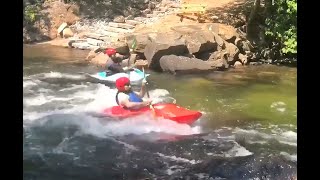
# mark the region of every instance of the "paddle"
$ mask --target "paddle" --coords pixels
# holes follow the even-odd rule
[[[157,119],[155,110],[153,106],[152,105],[151,103],[149,106],[152,111],[154,118],[155,119]],[[147,97],[150,98],[150,96],[149,92],[147,88],[147,85],[145,85],[145,86],[147,93]],[[145,81],[146,80],[145,77],[145,73],[144,66],[142,66],[142,68]]]
[[[132,52],[134,52],[135,48],[136,50],[137,42],[135,37],[133,41],[133,42],[130,48],[129,49],[129,54],[127,66],[129,68],[130,64],[130,63]],[[129,80],[130,78],[130,73],[131,75],[130,71],[130,69],[128,72]],[[124,40],[127,42],[127,39]]]

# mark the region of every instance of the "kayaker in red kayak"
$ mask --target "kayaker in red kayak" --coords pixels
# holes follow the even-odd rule
[[[107,70],[107,74],[111,75],[112,74],[126,72],[134,69],[131,69],[135,66],[129,67],[124,67],[124,69],[121,65],[121,63],[123,59],[121,57],[117,57],[116,54],[117,53],[116,49],[112,48],[108,48],[107,50],[106,48],[105,54],[106,54],[110,57],[111,61],[108,58],[106,66],[108,71]]]
[[[134,92],[131,87],[130,82],[130,80],[126,77],[121,77],[116,80],[116,87],[118,90],[117,94],[116,95],[116,101],[118,105],[128,109],[138,109],[143,107],[148,106],[151,104],[152,100],[150,99],[143,100],[142,98],[143,98],[146,92],[146,81],[143,81],[142,84],[140,92]]]

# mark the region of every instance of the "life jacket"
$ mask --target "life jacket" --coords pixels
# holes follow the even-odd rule
[[[131,91],[130,93],[124,93],[128,95],[129,95],[129,101],[132,102],[143,102],[142,98],[139,97],[135,92]],[[120,106],[118,98],[118,94],[121,92],[118,91],[116,95],[116,101],[119,106]]]
[[[109,69],[112,73],[116,74],[114,73],[119,73],[124,72],[124,71],[120,63],[113,63],[107,66],[108,71]]]

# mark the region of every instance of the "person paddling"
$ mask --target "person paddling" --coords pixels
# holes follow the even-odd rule
[[[143,100],[142,98],[143,98],[146,92],[146,82],[145,78],[142,82],[142,84],[140,92],[134,92],[131,87],[130,82],[130,80],[126,77],[121,77],[116,80],[115,84],[118,91],[116,95],[116,101],[118,105],[123,107],[127,109],[138,109],[146,106],[150,106],[152,101],[151,99],[147,99]]]
[[[111,61],[108,58],[106,65],[107,71],[107,75],[111,75],[112,74],[125,72],[132,71],[134,66],[135,65],[128,67],[124,67],[124,69],[121,65],[122,60],[121,58],[116,56],[117,50],[113,48],[108,48],[107,50],[106,48],[105,54],[106,54],[110,57]]]

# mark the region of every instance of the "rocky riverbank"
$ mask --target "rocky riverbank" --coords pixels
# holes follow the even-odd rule
[[[182,72],[191,72],[219,70],[225,70],[231,67],[239,67],[247,65],[255,65],[265,63],[277,63],[276,53],[277,49],[265,49],[261,50],[256,42],[250,41],[246,38],[245,29],[248,14],[240,13],[221,13],[223,7],[230,8],[230,6],[241,6],[241,2],[236,2],[224,0],[219,8],[217,4],[207,10],[205,22],[200,23],[189,18],[183,20],[176,15],[181,9],[181,2],[170,0],[155,1],[148,0],[136,2],[132,0],[131,3],[137,3],[133,5],[122,6],[118,4],[106,4],[105,15],[98,14],[83,15],[84,10],[88,11],[88,7],[84,8],[83,4],[66,4],[60,1],[43,3],[46,10],[40,11],[43,18],[45,13],[48,20],[44,21],[42,17],[37,24],[40,30],[37,34],[36,38],[32,38],[28,32],[33,32],[24,28],[24,43],[48,39],[56,39],[50,44],[68,47],[91,50],[86,60],[98,65],[104,66],[107,54],[102,53],[105,48],[110,47],[116,48],[119,53],[123,55],[127,55],[134,39],[138,42],[135,50],[138,60],[147,60],[149,68],[158,71],[168,71],[173,73]]]

